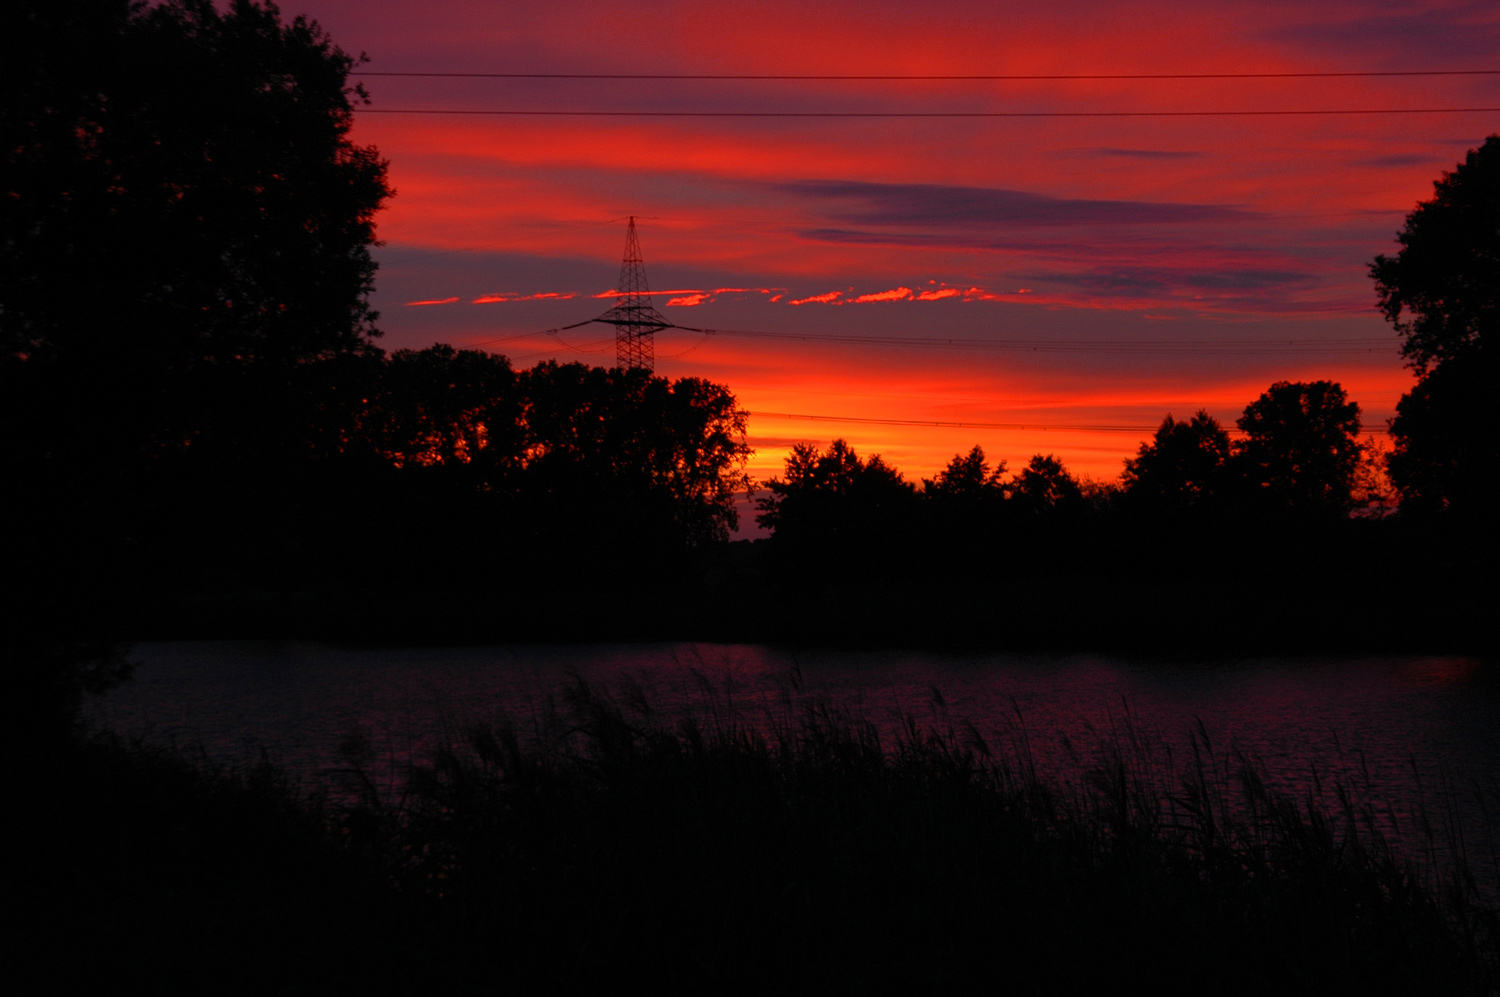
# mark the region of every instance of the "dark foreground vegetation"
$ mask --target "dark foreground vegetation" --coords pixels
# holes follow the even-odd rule
[[[1436,813],[1405,829],[1405,856],[1394,847],[1383,814],[1352,785],[1328,785],[1333,812],[1267,788],[1254,761],[1220,749],[1199,731],[1190,756],[1171,759],[1148,733],[1126,724],[1079,749],[1077,778],[1062,784],[1037,777],[1023,739],[998,743],[959,721],[882,740],[865,717],[803,694],[789,674],[782,706],[763,714],[734,709],[731,689],[703,689],[712,706],[693,716],[653,708],[637,687],[609,693],[577,681],[531,719],[455,732],[446,748],[409,770],[392,773],[354,738],[333,795],[309,794],[268,763],[236,771],[97,735],[59,738],[17,774],[22,852],[36,874],[12,900],[34,933],[75,942],[64,959],[54,947],[19,946],[59,990],[104,984],[154,990],[457,992],[633,986],[668,992],[939,990],[963,986],[1023,993],[1096,992],[1143,984],[1164,993],[1493,994],[1500,985],[1500,922],[1475,881],[1499,875],[1493,843],[1469,842],[1470,864],[1414,861],[1447,845]]]

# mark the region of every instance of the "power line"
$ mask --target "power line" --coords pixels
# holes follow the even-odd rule
[[[1370,337],[1352,339],[1222,340],[1215,342],[1187,342],[1171,340],[1142,340],[1126,341],[1097,339],[1064,341],[1032,339],[1002,339],[967,337],[885,337],[869,335],[838,335],[750,330],[694,329],[679,327],[709,335],[762,338],[784,341],[925,348],[987,349],[1018,352],[1113,353],[1299,354],[1306,353],[1372,353],[1390,349],[1398,344],[1388,338]]]
[[[1351,355],[1390,352],[1398,343],[1383,337],[1270,340],[1222,340],[1214,342],[1188,342],[1172,340],[1141,340],[1127,341],[1096,339],[1063,341],[1034,339],[1007,340],[971,337],[892,337],[741,330],[721,330],[680,326],[671,326],[681,331],[703,334],[704,338],[675,357],[697,349],[713,336],[760,338],[781,341],[841,345],[980,350],[1019,352],[1146,355],[1160,354],[1165,355]],[[554,335],[558,330],[546,330],[506,337],[470,341],[471,346],[495,344],[550,335],[565,347],[580,352],[597,352],[593,350],[578,350]]]
[[[1357,108],[1225,110],[1099,111],[698,111],[517,109],[387,108],[360,108],[359,114],[445,115],[527,117],[705,118],[896,119],[911,119],[1162,118],[1315,116],[1396,115],[1484,113],[1500,113],[1500,107],[1444,107],[1440,108]]]
[[[1099,424],[1095,425],[1069,424],[968,422],[933,420],[895,419],[753,411],[745,413],[749,416],[830,422],[934,428],[961,428],[1051,431],[1153,433],[1158,427],[1154,425]]]
[[[928,75],[888,74],[641,74],[619,73],[514,73],[358,71],[353,74],[361,77],[568,80],[745,81],[976,81],[1102,81],[1203,80],[1434,77],[1500,75],[1500,69],[1456,70],[1259,72],[1218,73],[1090,74],[938,74]]]
[[[821,343],[841,345],[1009,351],[1015,352],[1146,355],[1329,355],[1350,355],[1389,352],[1399,344],[1385,337],[1288,339],[1284,340],[1223,340],[1207,342],[1187,342],[1176,340],[1137,340],[1129,341],[1094,339],[1060,341],[1037,339],[1002,339],[971,337],[935,337],[848,335],[702,328],[671,326],[681,331],[699,333],[705,338],[673,357],[698,349],[712,336],[759,338],[786,342]],[[470,341],[472,347],[551,335],[563,347],[579,352],[599,352],[591,349],[579,349],[555,336],[560,329]]]
[[[755,416],[826,422],[937,428],[991,429],[1048,432],[1103,432],[1145,434],[1155,433],[1160,425],[1132,424],[1084,424],[1033,422],[1029,423],[1008,423],[898,419],[751,411],[746,416]],[[1365,427],[1361,432],[1387,434],[1387,428]],[[1236,427],[1226,427],[1227,432],[1237,434],[1243,432]]]

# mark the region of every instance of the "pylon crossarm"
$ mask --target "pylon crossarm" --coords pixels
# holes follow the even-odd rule
[[[670,328],[680,328],[669,322],[643,321],[638,319],[630,318],[606,317],[602,316],[589,321],[613,325],[619,327],[631,327],[643,332],[647,332]]]

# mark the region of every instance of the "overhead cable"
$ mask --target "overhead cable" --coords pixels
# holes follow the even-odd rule
[[[1431,77],[1500,75],[1500,69],[1466,69],[1461,70],[1346,71],[1104,74],[683,74],[591,73],[497,73],[477,72],[373,71],[357,70],[352,74],[363,77],[567,80],[747,81],[976,81],[1091,81],[1208,80]]]
[[[947,348],[1025,352],[1114,353],[1222,353],[1232,354],[1371,353],[1389,350],[1398,345],[1393,339],[1381,337],[1250,340],[1246,339],[1190,342],[1175,340],[1113,340],[1097,339],[1075,340],[1005,339],[974,337],[937,337],[850,335],[723,329],[690,329],[678,327],[708,335],[761,338],[795,342],[887,346],[913,348]]]
[[[1012,423],[902,419],[787,413],[755,410],[746,412],[746,416],[828,422],[934,428],[991,429],[1020,431],[1152,434],[1158,430],[1159,424],[1134,424],[1112,423],[1089,424],[1038,422]],[[1365,427],[1363,433],[1388,433],[1387,428]],[[1226,427],[1227,433],[1236,434],[1243,432],[1236,427]]]
[[[1159,118],[1402,115],[1500,113],[1500,106],[1490,107],[1280,109],[1224,110],[1083,111],[738,111],[716,110],[695,111],[623,110],[407,108],[359,108],[360,114],[493,116],[520,117],[717,118],[888,119],[1037,119]]]

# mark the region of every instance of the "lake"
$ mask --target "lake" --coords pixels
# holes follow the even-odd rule
[[[1488,878],[1494,821],[1485,814],[1500,805],[1500,669],[1495,661],[1461,657],[1263,658],[1234,661],[1155,661],[1113,657],[802,650],[751,645],[679,644],[378,648],[299,643],[181,642],[135,645],[135,679],[89,705],[93,723],[150,741],[200,746],[216,761],[253,761],[263,749],[307,781],[341,766],[339,746],[352,732],[361,734],[389,775],[472,723],[505,716],[522,724],[575,675],[608,691],[634,681],[662,711],[706,709],[705,683],[753,721],[782,711],[794,674],[803,693],[862,711],[890,739],[906,716],[940,727],[967,721],[991,744],[1014,746],[1024,733],[1042,774],[1067,781],[1088,767],[1098,736],[1130,725],[1182,760],[1190,732],[1201,724],[1216,751],[1235,748],[1261,761],[1275,786],[1333,803],[1331,780],[1353,786],[1410,829],[1419,810],[1445,798],[1454,802],[1471,859]]]

